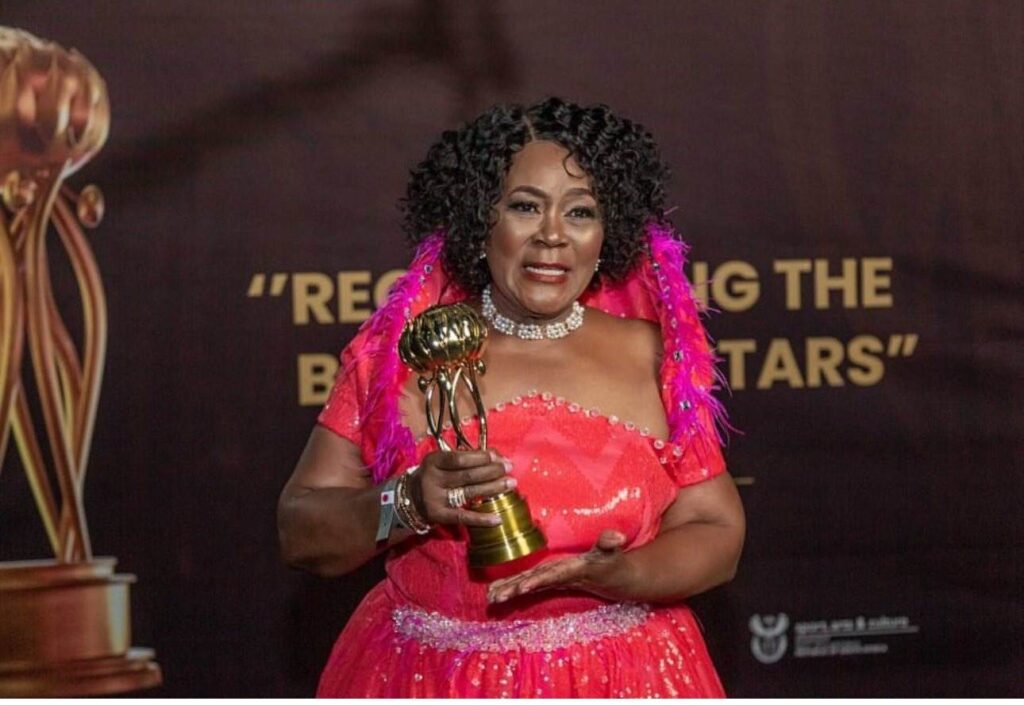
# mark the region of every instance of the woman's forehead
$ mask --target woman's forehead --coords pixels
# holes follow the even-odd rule
[[[547,191],[556,192],[578,187],[589,187],[590,180],[577,161],[564,146],[552,141],[544,140],[536,140],[528,143],[520,150],[514,154],[505,181],[507,191],[523,185],[535,186]]]

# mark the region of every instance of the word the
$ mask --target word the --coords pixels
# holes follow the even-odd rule
[[[816,309],[828,309],[834,305],[833,294],[837,295],[842,308],[891,308],[893,304],[891,286],[892,258],[887,257],[842,258],[838,270],[825,259],[780,259],[773,262],[774,273],[781,276],[785,295],[786,310],[800,310],[809,297]],[[693,262],[692,275],[695,295],[703,301],[712,300],[722,311],[735,312],[750,310],[760,300],[761,284],[758,271],[751,263],[740,260],[729,260],[711,269],[707,262]]]

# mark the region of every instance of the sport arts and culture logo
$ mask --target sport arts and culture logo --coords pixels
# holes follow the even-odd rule
[[[911,623],[909,616],[883,616],[806,620],[793,623],[793,658],[872,655],[889,653],[890,644],[886,641],[879,641],[879,638],[919,633],[919,627]],[[762,664],[773,664],[781,660],[787,652],[790,641],[788,632],[791,621],[787,613],[771,614],[753,614],[748,622],[751,635],[751,653]]]

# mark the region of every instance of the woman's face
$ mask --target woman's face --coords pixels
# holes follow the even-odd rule
[[[602,219],[590,180],[564,147],[551,141],[533,141],[515,154],[504,182],[502,196],[496,205],[498,220],[491,230],[485,250],[493,284],[493,299],[502,312],[519,320],[553,320],[562,317],[585,289],[593,277],[604,237]]]

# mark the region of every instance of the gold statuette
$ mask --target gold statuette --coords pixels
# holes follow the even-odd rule
[[[96,228],[103,218],[104,202],[100,188],[88,184],[76,194],[65,181],[103,148],[111,118],[105,83],[95,68],[80,54],[16,29],[0,27],[0,462],[15,464],[7,443],[13,437],[54,559],[0,562],[0,697],[106,695],[159,685],[162,676],[151,649],[131,647],[129,587],[135,576],[115,573],[115,558],[93,556],[83,502],[84,486],[106,353],[107,331],[106,303],[98,266],[83,228]],[[55,247],[72,268],[80,298],[81,339],[77,343],[61,311],[61,288],[51,286],[51,252]]]
[[[465,450],[474,449],[462,428],[457,399],[459,385],[464,385],[473,401],[479,422],[479,449],[487,449],[487,420],[477,381],[477,375],[484,375],[485,367],[482,357],[487,338],[487,327],[482,318],[469,305],[459,303],[431,307],[406,324],[399,342],[399,354],[404,363],[419,374],[418,386],[424,394],[424,406],[428,429],[442,450],[449,451],[453,448],[442,436],[445,416],[449,417],[456,441],[456,449]],[[526,502],[514,489],[476,503],[473,510],[500,515],[502,524],[492,527],[467,527],[470,535],[469,562],[472,567],[492,566],[517,559],[546,546],[546,539],[533,522]]]

